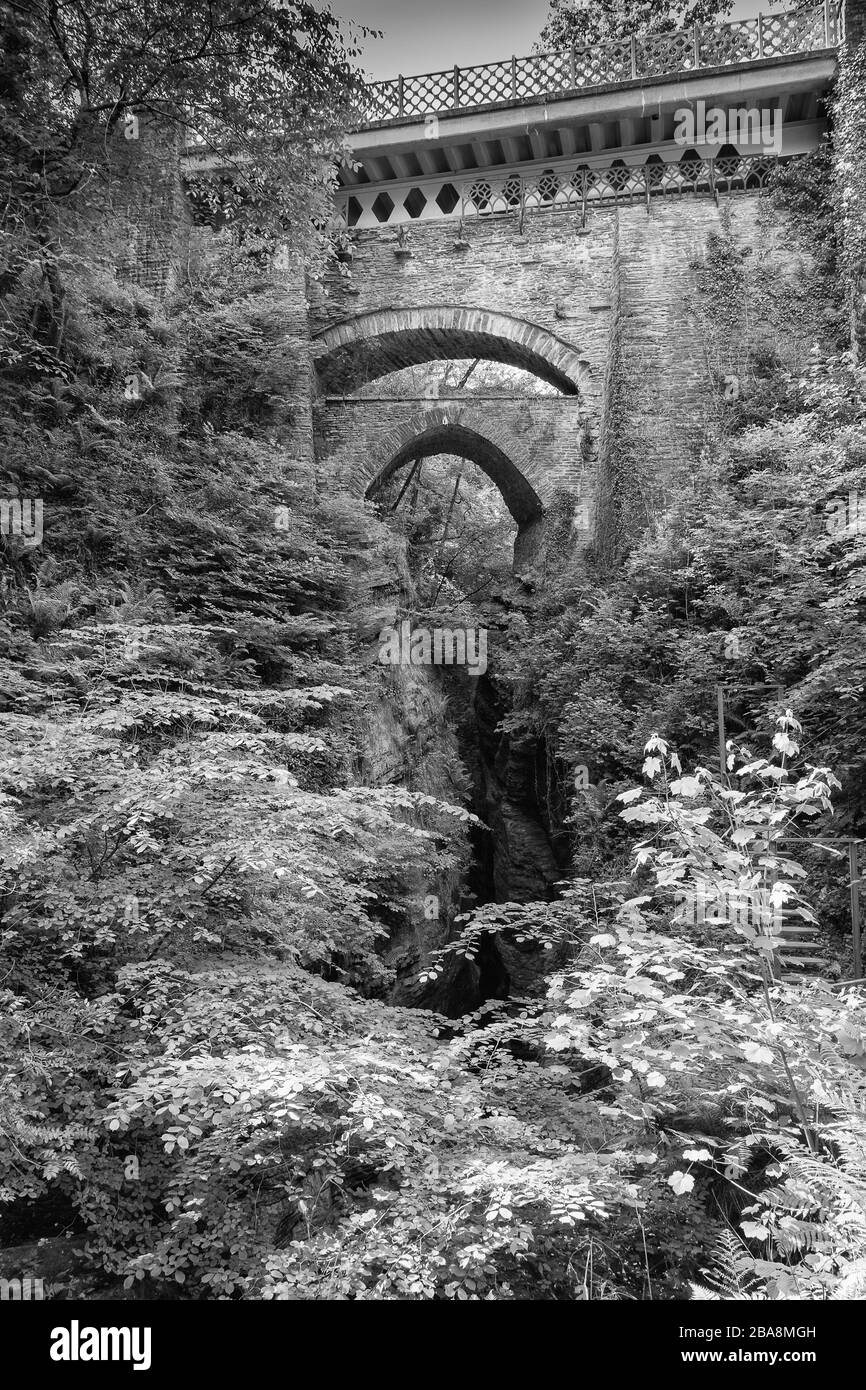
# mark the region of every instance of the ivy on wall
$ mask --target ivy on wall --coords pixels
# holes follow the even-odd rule
[[[637,447],[630,424],[632,388],[623,324],[623,274],[618,217],[614,220],[611,284],[611,330],[603,396],[605,408],[601,427],[599,449],[596,539],[598,562],[603,571],[614,567],[646,524],[648,518],[640,487]]]
[[[838,81],[832,105],[834,127],[833,138],[835,154],[835,195],[841,268],[847,287],[852,344],[860,357],[866,345],[866,161],[866,44],[849,44],[842,51]]]

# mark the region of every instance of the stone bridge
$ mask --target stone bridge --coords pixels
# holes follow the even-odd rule
[[[817,148],[827,129],[827,98],[835,81],[840,43],[863,41],[865,0],[826,3],[731,24],[428,74],[375,85],[350,141],[354,159],[339,170],[334,229],[342,263],[322,286],[285,275],[285,334],[293,381],[294,424],[290,447],[296,478],[315,478],[320,463],[358,498],[372,498],[397,468],[442,452],[466,457],[495,480],[518,526],[517,561],[528,562],[545,534],[544,517],[554,501],[574,510],[574,538],[581,545],[604,532],[603,501],[613,487],[623,418],[642,457],[638,507],[649,518],[675,479],[690,471],[706,418],[718,409],[718,393],[689,301],[709,235],[730,226],[740,246],[783,259],[788,251],[782,222],[759,217],[761,194],[775,165]],[[479,359],[516,369],[511,392],[464,389],[440,398],[435,364]],[[188,149],[185,164],[195,172],[208,160]]]
[[[414,460],[441,454],[458,455],[477,465],[497,484],[518,527],[518,554],[528,557],[540,536],[537,524],[557,488],[577,496],[585,485],[584,453],[589,442],[588,407],[594,390],[591,368],[572,342],[522,318],[490,310],[443,304],[360,314],[321,331],[313,341],[313,359],[325,398],[318,415],[318,457],[329,462],[329,472],[354,493],[374,498],[380,486],[398,469]],[[421,396],[348,395],[353,390],[409,366],[463,359],[486,359],[522,369],[555,389],[555,394],[442,396],[433,385]]]
[[[336,218],[344,272],[307,291],[314,387],[311,419],[316,457],[357,496],[371,498],[394,471],[419,458],[449,452],[474,462],[496,482],[518,526],[517,560],[525,563],[536,551],[549,504],[558,497],[574,508],[576,539],[586,543],[593,535],[616,399],[614,367],[624,356],[639,366],[628,412],[647,453],[643,488],[648,507],[689,464],[691,445],[711,405],[700,340],[686,308],[692,265],[725,217],[750,246],[766,235],[757,218],[760,195],[774,162],[816,148],[826,128],[824,102],[834,77],[844,17],[828,5],[677,35],[396,80],[371,89],[367,119],[351,137],[354,165],[341,169]],[[512,394],[437,396],[423,370],[430,364],[479,358],[521,369],[551,389],[534,395],[518,384]],[[701,119],[712,106],[729,116],[724,132],[684,147],[676,126],[685,109]],[[408,367],[419,367],[422,386],[396,396],[386,379]],[[776,149],[766,148],[769,112],[780,122]]]

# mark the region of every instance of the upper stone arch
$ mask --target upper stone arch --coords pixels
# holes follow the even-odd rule
[[[343,394],[366,382],[413,365],[430,361],[481,358],[498,361],[531,372],[566,395],[578,395],[590,372],[589,364],[570,343],[526,320],[489,310],[449,305],[382,310],[366,313],[329,327],[313,337],[313,357],[324,394]]]

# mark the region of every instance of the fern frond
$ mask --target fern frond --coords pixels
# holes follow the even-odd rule
[[[710,1266],[699,1271],[708,1280],[706,1284],[691,1284],[692,1289],[702,1289],[701,1293],[692,1295],[705,1299],[710,1296],[721,1301],[758,1300],[766,1297],[760,1281],[754,1274],[752,1257],[737,1236],[729,1231],[723,1231],[718,1238],[712,1254]]]

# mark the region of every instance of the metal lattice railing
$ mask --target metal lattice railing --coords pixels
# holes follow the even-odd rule
[[[698,27],[673,33],[625,39],[587,49],[570,49],[476,66],[394,79],[369,85],[364,118],[365,124],[408,119],[562,94],[614,83],[625,82],[835,48],[841,40],[841,17],[835,0],[823,4],[708,28]]]
[[[771,170],[781,162],[770,154],[724,155],[702,159],[688,151],[679,161],[665,162],[656,156],[641,164],[628,164],[619,157],[607,165],[567,164],[530,172],[478,173],[460,179],[449,174],[415,183],[367,191],[357,186],[338,195],[338,211],[345,226],[352,228],[403,225],[444,218],[473,219],[528,211],[578,209],[585,215],[591,205],[618,200],[650,199],[661,196],[759,190],[765,186]]]

